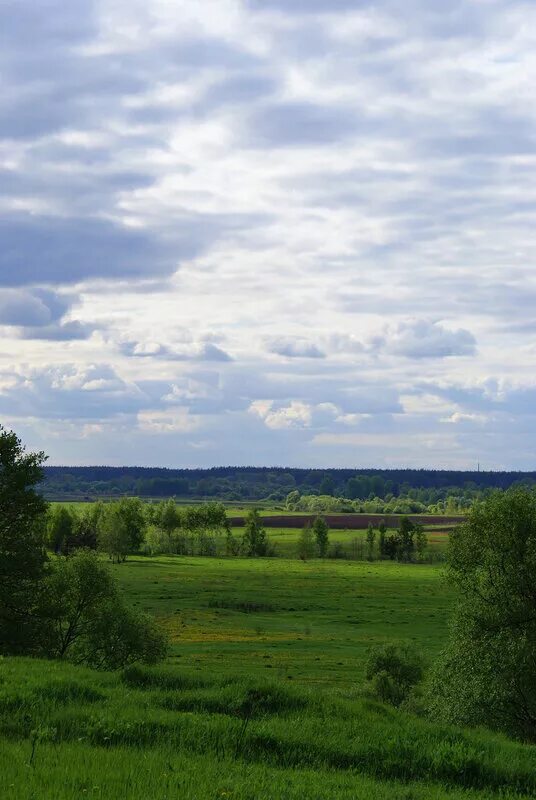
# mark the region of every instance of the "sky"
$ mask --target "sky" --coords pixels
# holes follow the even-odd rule
[[[0,0],[0,422],[17,431],[29,447],[46,450],[50,463],[198,467],[220,465],[280,465],[314,467],[422,467],[470,469],[536,469],[536,102],[536,3],[507,0],[137,0]]]

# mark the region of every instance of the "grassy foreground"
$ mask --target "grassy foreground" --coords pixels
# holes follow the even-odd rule
[[[353,696],[354,692],[319,694],[278,681],[238,680],[196,675],[176,668],[145,669],[133,668],[118,675],[101,674],[63,664],[8,658],[1,663],[0,710],[0,796],[11,799],[93,797],[131,800],[145,798],[311,798],[448,798],[533,797],[536,792],[536,750],[488,734],[470,733],[439,726]],[[257,699],[251,722],[244,726],[244,700],[254,692]]]
[[[91,797],[113,800],[233,798],[237,800],[356,798],[415,800],[430,798],[527,798],[536,796],[536,748],[514,743],[501,736],[446,727],[375,703],[362,696],[363,663],[369,645],[394,639],[414,641],[430,659],[443,642],[450,599],[437,567],[380,563],[190,558],[138,558],[113,568],[131,602],[159,617],[173,636],[172,654],[167,664],[155,669],[132,667],[120,673],[100,673],[58,662],[10,658],[0,659],[0,797],[12,800],[68,800]]]

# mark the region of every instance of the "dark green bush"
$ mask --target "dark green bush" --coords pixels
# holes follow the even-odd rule
[[[383,702],[390,704],[396,707],[400,706],[409,696],[414,687],[423,679],[423,661],[421,655],[410,645],[385,644],[374,648],[370,652],[366,667],[366,678],[368,682],[368,689],[372,696]]]

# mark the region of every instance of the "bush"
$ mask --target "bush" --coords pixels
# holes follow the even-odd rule
[[[366,667],[366,676],[368,683],[368,689],[372,696],[381,701],[399,707],[409,696],[414,687],[423,679],[423,663],[421,655],[409,645],[387,644],[373,648],[370,652]]]

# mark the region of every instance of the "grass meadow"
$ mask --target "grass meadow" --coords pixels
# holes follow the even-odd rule
[[[119,673],[97,672],[60,662],[13,658],[0,659],[0,797],[9,800],[95,798],[134,800],[174,798],[256,800],[279,798],[420,800],[426,798],[526,798],[536,796],[536,749],[484,731],[457,730],[377,703],[363,693],[364,663],[369,646],[386,641],[412,641],[431,660],[444,641],[451,598],[438,566],[332,560],[191,558],[187,557],[135,557],[113,568],[130,603],[155,615],[170,633],[172,644],[169,660],[159,668],[131,667]]]

